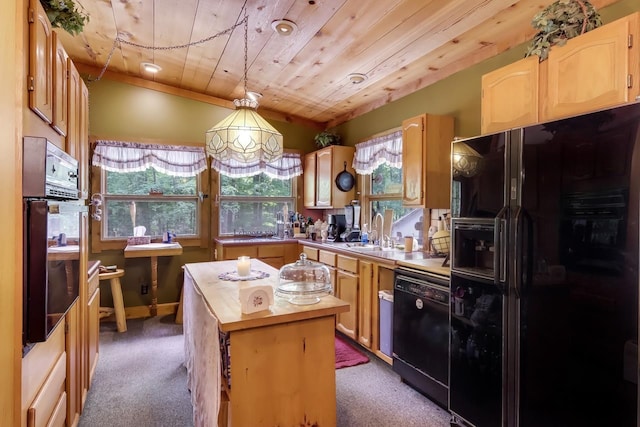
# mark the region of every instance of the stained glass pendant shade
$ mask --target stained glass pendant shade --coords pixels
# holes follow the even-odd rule
[[[257,102],[246,98],[234,100],[236,110],[206,132],[206,152],[213,157],[224,162],[233,159],[242,163],[250,163],[258,161],[271,162],[280,158],[283,153],[283,136],[256,112]]]

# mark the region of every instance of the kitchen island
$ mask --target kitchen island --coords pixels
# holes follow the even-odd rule
[[[256,259],[251,259],[251,270],[269,274],[268,278],[246,281],[235,281],[219,278],[236,269],[236,261],[205,262],[185,265],[185,363],[188,369],[196,422],[200,416],[204,423],[210,423],[216,414],[206,414],[209,405],[220,408],[219,424],[234,426],[312,425],[334,426],[336,421],[335,352],[334,342],[335,328],[335,315],[350,310],[348,304],[332,296],[323,297],[318,303],[310,305],[295,305],[276,297],[271,309],[251,314],[243,314],[239,297],[241,288],[256,285],[269,285],[275,290],[278,283],[278,270]],[[211,338],[216,334],[199,331],[202,324],[217,325],[219,340],[223,345],[221,353],[217,339],[201,340],[203,336]],[[228,371],[220,377],[220,359],[229,357]],[[220,401],[216,400],[219,381],[223,390]],[[202,366],[208,367],[202,375]]]

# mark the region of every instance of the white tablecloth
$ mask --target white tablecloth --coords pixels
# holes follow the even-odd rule
[[[194,285],[192,278],[186,270],[184,275],[183,314],[183,325],[185,341],[185,359],[184,363],[188,373],[187,385],[191,392],[194,422],[195,427],[216,427],[220,405],[221,369],[218,322],[206,305]]]

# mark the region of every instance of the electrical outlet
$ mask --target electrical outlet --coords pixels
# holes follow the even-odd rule
[[[141,294],[144,295],[148,294],[149,288],[149,286],[148,285],[143,283],[142,285],[141,283]]]

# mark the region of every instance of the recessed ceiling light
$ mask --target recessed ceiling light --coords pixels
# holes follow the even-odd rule
[[[295,22],[286,19],[277,20],[273,21],[271,25],[274,31],[281,35],[287,36],[291,34],[297,30],[297,26]]]
[[[367,75],[360,73],[352,73],[348,75],[348,77],[349,81],[353,84],[359,84],[363,82],[367,79]]]
[[[141,65],[142,69],[147,72],[155,74],[163,69],[159,66],[155,64],[146,62],[142,62]]]

